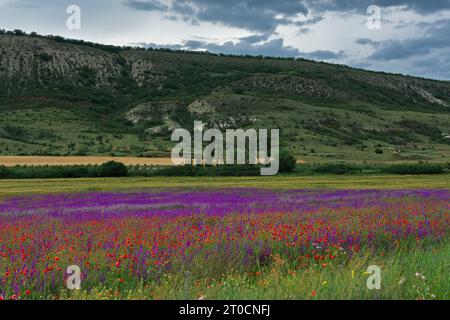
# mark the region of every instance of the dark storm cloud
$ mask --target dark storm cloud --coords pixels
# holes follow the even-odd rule
[[[157,0],[127,0],[122,2],[135,9],[141,10],[169,12],[181,15],[186,18],[201,21],[215,23],[220,23],[228,26],[242,28],[255,31],[264,32],[273,32],[278,25],[284,25],[294,23],[292,18],[300,14],[306,15],[308,10],[302,1],[290,0],[248,0],[244,1],[240,0],[175,0],[171,2],[171,6],[167,7]]]
[[[408,58],[414,56],[426,55],[431,53],[436,50],[450,48],[450,19],[443,19],[432,23],[423,23],[416,25],[422,29],[422,36],[403,40],[396,40],[374,41],[367,39],[359,39],[355,42],[362,45],[371,45],[375,50],[369,58],[376,60],[395,60]]]
[[[169,7],[159,2],[155,1],[126,1],[126,4],[131,7],[137,10],[154,11],[166,11],[170,8]]]
[[[341,12],[348,11],[356,11],[365,12],[369,5],[377,5],[381,7],[406,6],[405,9],[412,10],[423,14],[436,12],[442,10],[450,10],[450,0],[376,0],[378,1],[370,0],[335,0],[313,1],[304,0],[309,9],[313,9],[321,12],[326,11],[337,11]]]
[[[337,12],[358,12],[364,15],[368,7],[373,4],[383,7],[403,6],[407,9],[423,14],[436,12],[442,10],[450,9],[450,0],[377,0],[324,0],[320,1],[314,0],[200,0],[172,0],[170,6],[164,4],[158,0],[123,0],[123,3],[137,10],[160,11],[183,16],[185,21],[200,21],[225,24],[224,25],[262,32],[270,32],[275,30],[277,26],[290,24],[297,25],[302,25],[306,22],[298,22],[291,18],[300,15],[306,16],[313,11],[314,17],[306,21],[307,24],[314,24],[320,21],[324,13],[328,11]]]

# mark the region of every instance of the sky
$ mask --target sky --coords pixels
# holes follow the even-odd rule
[[[450,0],[231,0],[16,0],[0,0],[0,29],[32,31],[45,35],[49,34],[107,44],[153,47],[166,47],[175,49],[204,50],[216,53],[261,55],[269,56],[298,57],[347,65],[372,70],[399,73],[450,81]],[[72,5],[80,7],[80,16],[66,10]],[[68,19],[69,24],[80,20],[80,28],[67,27]]]

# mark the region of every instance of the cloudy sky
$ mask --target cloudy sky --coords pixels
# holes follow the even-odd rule
[[[408,74],[438,79],[450,80],[450,0],[227,0],[31,0],[0,0],[0,29],[21,29],[28,32],[35,31],[41,34],[54,34],[108,44],[153,46],[238,54],[302,57],[354,66],[367,69]],[[67,28],[67,8],[71,5],[78,5],[81,10],[81,30],[71,30]],[[378,12],[367,9],[373,5],[380,7],[380,29],[374,28]]]

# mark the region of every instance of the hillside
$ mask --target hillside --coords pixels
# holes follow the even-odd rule
[[[282,144],[298,157],[307,161],[447,161],[450,157],[450,82],[446,82],[353,69],[348,67],[304,60],[251,57],[221,56],[203,53],[173,52],[166,50],[150,50],[112,47],[68,41],[58,37],[29,36],[3,32],[0,36],[0,155],[99,155],[132,156],[166,156],[171,149],[170,132],[177,127],[192,128],[194,118],[220,128],[249,127],[282,129]]]

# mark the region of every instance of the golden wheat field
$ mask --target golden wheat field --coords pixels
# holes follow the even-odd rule
[[[0,165],[7,166],[7,167],[19,165],[37,166],[50,165],[87,165],[92,164],[92,165],[104,163],[108,161],[116,161],[124,163],[126,165],[172,165],[172,162],[170,158],[154,158],[132,157],[116,157],[94,156],[0,156]]]
[[[34,166],[57,165],[65,166],[66,165],[98,165],[110,161],[115,161],[120,162],[126,165],[143,165],[166,166],[174,165],[171,158],[156,157],[152,158],[138,157],[118,157],[96,156],[0,156],[0,166],[5,166],[10,167],[20,165]],[[299,159],[296,163],[302,164],[307,163],[306,161]]]

